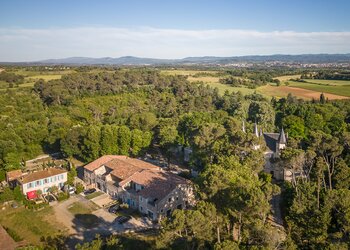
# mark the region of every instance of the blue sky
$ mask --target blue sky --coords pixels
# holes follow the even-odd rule
[[[257,54],[274,54],[279,53],[288,54],[311,53],[350,53],[350,14],[350,1],[340,0],[326,1],[296,0],[290,1],[278,0],[216,1],[200,0],[191,1],[179,0],[175,1],[145,0],[110,1],[72,0],[49,1],[37,0],[11,0],[0,3],[0,61],[17,61],[67,57],[71,56],[114,57],[130,55],[136,56],[162,58],[179,58],[189,56],[227,56]]]

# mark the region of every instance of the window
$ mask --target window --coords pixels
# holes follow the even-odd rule
[[[36,181],[36,186],[40,186],[40,184],[41,186],[40,181]]]
[[[63,180],[63,174],[59,177],[61,177],[61,180]]]
[[[163,209],[161,209],[160,212],[163,213]]]
[[[143,211],[143,207],[141,205],[140,210]]]
[[[172,201],[172,197],[171,196],[168,200],[168,202],[171,202]]]
[[[44,184],[45,184],[49,183],[49,179],[47,178],[48,179],[44,179]]]
[[[177,202],[179,199],[177,196],[176,198]]]
[[[140,199],[141,202],[143,200],[141,196]]]

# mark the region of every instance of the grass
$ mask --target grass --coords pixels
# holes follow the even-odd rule
[[[86,195],[85,198],[90,200],[103,194],[102,192],[98,191],[95,192],[91,194]]]
[[[290,81],[292,79],[300,78],[301,75],[289,75],[285,76],[276,77],[275,79],[279,79],[283,84],[287,83],[289,87],[294,87],[308,90],[318,92],[350,97],[350,81],[338,80],[328,80],[310,79],[306,79],[302,82]],[[263,91],[267,94],[272,94],[272,92],[276,92],[273,94],[276,96],[285,96],[285,93],[283,93],[277,87],[272,91],[270,85],[265,88],[261,89]]]
[[[287,80],[294,79],[298,79],[302,76],[300,74],[298,75],[288,75],[276,77],[273,79],[277,79],[281,81],[282,82],[289,81]]]
[[[244,87],[235,87],[225,84],[220,83],[219,81],[221,77],[205,76],[199,77],[195,77],[189,76],[188,79],[191,82],[196,82],[201,81],[207,84],[211,87],[214,88],[218,88],[219,94],[221,94],[221,95],[225,93],[225,91],[233,92],[237,92],[239,91],[244,95],[246,95],[254,93],[257,90],[255,89],[251,89]]]
[[[38,211],[29,210],[22,207],[20,207],[15,209],[9,208],[0,211],[0,224],[8,229],[15,234],[26,240],[29,243],[36,245],[40,245],[40,239],[43,235],[44,237],[51,236],[58,234],[65,229],[56,219],[53,211],[51,207],[47,207],[42,210]]]
[[[314,91],[328,93],[337,95],[350,97],[350,81],[342,81],[316,80],[307,80],[307,82],[299,82],[289,81],[289,86],[301,88]],[[334,85],[329,85],[332,84]]]
[[[68,211],[75,215],[78,214],[89,214],[93,212],[97,208],[94,205],[89,203],[76,202],[74,203],[68,207]]]
[[[35,81],[41,79],[45,80],[46,81],[58,79],[61,79],[62,75],[60,74],[45,74],[41,75],[38,75],[25,77],[25,80],[33,81],[33,80]]]
[[[75,202],[69,208],[68,206],[68,211],[72,213],[75,217],[74,220],[86,228],[92,228],[96,226],[100,223],[100,219],[95,215],[91,213],[97,208],[90,202],[89,203]]]

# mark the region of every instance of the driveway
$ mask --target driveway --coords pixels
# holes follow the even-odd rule
[[[66,200],[52,205],[53,209],[54,209],[57,220],[61,222],[68,230],[69,235],[69,239],[67,243],[70,249],[75,247],[74,246],[78,243],[88,242],[93,240],[97,234],[103,235],[107,235],[125,232],[128,231],[139,231],[151,228],[154,228],[154,226],[149,220],[144,217],[138,219],[134,218],[123,224],[119,224],[114,222],[116,216],[110,213],[104,208],[99,208],[91,213],[98,221],[97,225],[91,228],[87,228],[78,220],[76,215],[72,214],[68,209],[74,202],[88,203],[92,202],[81,195],[75,195]],[[107,201],[106,199],[102,198],[98,200],[102,200]]]
[[[108,194],[104,193],[90,200],[100,207],[104,207],[108,204],[109,204],[114,201]]]

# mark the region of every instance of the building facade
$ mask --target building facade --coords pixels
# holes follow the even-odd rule
[[[159,167],[144,161],[124,156],[106,155],[88,164],[84,168],[84,180],[87,185],[97,188],[115,198],[146,215],[153,220],[158,221],[165,217],[170,215],[173,210],[191,207],[194,203],[193,189],[190,181],[175,174],[163,170]]]
[[[30,173],[24,173],[16,177],[15,182],[16,180],[16,185],[20,186],[23,193],[28,198],[34,197],[36,192],[40,189],[40,192],[44,194],[48,192],[51,187],[55,186],[60,189],[63,187],[65,182],[67,182],[67,171],[63,169],[59,168],[49,168],[43,170]],[[6,176],[13,176],[10,171]]]

